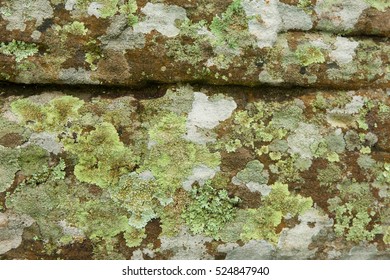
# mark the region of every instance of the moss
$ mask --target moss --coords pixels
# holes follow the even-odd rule
[[[325,57],[321,49],[311,45],[299,45],[295,53],[296,56],[302,66],[308,66],[314,64],[320,63],[324,63],[325,61]]]
[[[242,229],[241,238],[244,241],[248,241],[252,239],[264,239],[277,244],[279,234],[276,231],[276,227],[282,222],[282,218],[288,215],[295,216],[299,214],[302,214],[310,208],[313,202],[311,198],[304,198],[299,195],[292,195],[288,190],[288,185],[277,182],[272,187],[271,193],[262,200],[262,204],[259,208],[246,210],[247,214],[247,217]]]
[[[12,42],[6,43],[2,42],[1,44],[0,42],[0,52],[6,55],[13,56],[15,57],[15,61],[18,63],[25,59],[38,53],[38,48],[36,44],[32,43],[28,43],[21,41],[12,40]]]
[[[215,239],[219,239],[219,233],[226,223],[233,220],[235,216],[235,206],[239,201],[238,197],[230,198],[226,190],[218,190],[212,187],[210,181],[207,181],[203,187],[193,188],[190,192],[190,196],[192,200],[184,210],[182,216],[192,233],[197,234],[202,233]]]

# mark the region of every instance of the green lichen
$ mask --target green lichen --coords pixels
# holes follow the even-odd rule
[[[385,232],[385,236],[384,234],[383,240],[385,244],[390,244],[390,226],[388,226],[386,231]]]
[[[129,224],[136,229],[143,229],[150,220],[157,217],[157,210],[161,205],[165,206],[163,199],[159,200],[158,186],[154,180],[148,179],[142,179],[137,173],[130,173],[130,174],[122,176],[117,184],[113,185],[108,189],[112,200],[128,211],[130,215]]]
[[[42,168],[43,166],[47,166],[48,164],[49,154],[47,151],[40,147],[35,145],[31,145],[21,149],[19,159],[20,168],[24,175],[29,176],[39,172]]]
[[[6,204],[7,208],[19,214],[26,214],[30,216],[35,220],[39,227],[39,234],[41,239],[47,242],[57,243],[65,235],[62,230],[58,222],[67,219],[70,215],[69,208],[77,206],[77,201],[72,194],[75,188],[69,188],[62,179],[52,176],[52,170],[57,167],[50,168],[46,165],[41,167],[41,170],[29,177],[22,183],[17,188],[15,192],[7,196]]]
[[[84,105],[84,101],[71,96],[63,96],[61,97],[55,98],[43,105],[38,104],[27,99],[20,99],[15,101],[11,105],[13,112],[20,116],[23,122],[36,131],[41,131],[62,132],[67,128],[68,124],[79,117],[78,110]]]
[[[166,42],[167,55],[174,58],[178,62],[184,62],[188,63],[193,66],[196,66],[201,61],[206,59],[206,55],[203,49],[203,45],[208,39],[204,36],[200,36],[198,33],[199,30],[204,27],[206,23],[202,21],[193,24],[190,20],[186,20],[182,22],[180,28],[180,32],[178,38],[170,39]],[[193,42],[190,44],[183,44],[183,38],[189,38]]]
[[[342,179],[342,171],[338,165],[334,164],[329,164],[326,168],[318,170],[318,176],[317,178],[320,183],[320,185],[331,186],[332,186],[336,183]]]
[[[212,33],[216,36],[215,45],[225,45],[225,44],[229,47],[234,49],[237,48],[243,44],[243,38],[248,39],[249,35],[247,28],[247,21],[246,16],[241,4],[241,0],[234,0],[228,7],[226,11],[220,16],[215,16],[212,21],[210,25],[210,29]]]
[[[382,12],[385,12],[386,9],[390,7],[390,2],[389,4],[388,0],[363,0],[372,7]]]
[[[356,183],[347,181],[337,186],[340,192],[339,196],[332,198],[328,200],[329,205],[329,209],[335,216],[335,223],[334,228],[336,235],[343,236],[350,241],[357,242],[365,240],[369,241],[373,240],[376,234],[382,234],[382,228],[378,223],[378,215],[380,212],[380,207],[373,196],[371,188],[368,183]]]
[[[15,173],[19,170],[20,170],[20,166],[18,160],[18,156],[19,158],[20,151],[16,149],[4,147],[0,144],[0,193],[5,191],[11,186],[13,182],[15,177]]]
[[[300,64],[305,67],[313,64],[324,63],[325,61],[325,57],[321,49],[312,45],[299,45],[295,53],[296,56],[299,61]]]
[[[89,65],[91,70],[93,71],[97,70],[97,62],[103,57],[104,57],[101,47],[98,43],[97,45],[97,41],[93,39],[91,39],[86,45],[86,49],[85,60]]]
[[[276,227],[282,222],[282,218],[289,214],[293,217],[297,215],[302,214],[312,206],[313,202],[311,198],[305,198],[298,195],[292,195],[288,190],[288,185],[277,182],[272,185],[271,193],[263,199],[260,207],[256,209],[250,209],[246,210],[247,214],[246,221],[242,228],[241,239],[244,241],[263,239],[277,244],[279,235],[276,232]]]
[[[183,138],[186,132],[186,118],[179,116],[174,113],[165,113],[161,116],[157,116],[148,131],[150,139],[149,144],[150,148],[141,168],[141,170],[147,170],[151,171],[157,182],[169,198],[188,176],[191,175],[193,168],[203,165],[213,169],[217,168],[220,163],[220,157],[219,153],[211,153],[205,145],[200,145],[189,142]]]
[[[59,38],[63,48],[63,44],[68,40],[68,36],[70,35],[77,36],[84,36],[87,34],[88,30],[83,22],[75,21],[73,21],[62,26],[58,25],[54,25],[54,29]]]
[[[235,216],[235,206],[239,201],[238,197],[230,198],[226,190],[219,190],[212,187],[210,182],[206,182],[205,185],[197,188],[193,188],[190,192],[190,196],[192,200],[188,206],[184,210],[182,216],[192,233],[197,234],[202,233],[215,239],[219,239],[219,233],[226,223],[233,220]]]
[[[36,104],[27,99],[20,99],[12,103],[11,106],[14,112],[21,116],[23,122],[28,123],[31,128],[37,131],[47,131],[59,133],[64,144],[65,150],[74,155],[77,161],[74,172],[79,181],[92,183],[104,188],[118,180],[121,175],[131,171],[139,159],[133,153],[131,149],[127,147],[120,141],[118,133],[114,125],[99,118],[95,118],[91,124],[89,121],[90,113],[83,111],[83,116],[80,115],[79,111],[84,105],[84,101],[71,96],[63,96],[53,99],[43,105]],[[95,128],[91,132],[91,126]],[[109,119],[113,119],[112,115]]]
[[[38,48],[36,44],[32,43],[28,43],[21,41],[12,40],[12,41],[8,43],[4,43],[4,42],[0,43],[0,53],[2,53],[5,55],[13,56],[15,57],[15,61],[18,63],[25,59],[38,53]]]
[[[253,160],[253,161],[248,162],[244,170],[241,171],[237,173],[236,177],[235,177],[238,181],[246,184],[250,182],[256,182],[254,183],[264,184],[268,183],[268,172],[264,170],[264,166],[261,162],[257,160]]]
[[[229,152],[235,152],[238,147],[256,148],[256,153],[260,154],[264,153],[261,148],[264,147],[264,142],[270,142],[275,139],[282,139],[288,132],[283,128],[278,128],[283,125],[277,127],[273,126],[271,121],[268,125],[267,121],[273,114],[272,110],[278,110],[271,105],[267,106],[264,102],[249,103],[247,110],[236,111],[233,116],[233,125],[228,129],[231,129],[228,139],[221,138],[218,146]]]
[[[8,139],[9,136],[15,136],[20,139],[21,142],[27,141],[28,138],[30,133],[27,128],[24,127],[14,122],[9,121],[6,119],[2,117],[0,117],[0,145],[9,146],[10,146],[14,147],[17,143],[14,141]],[[1,105],[1,100],[0,103]]]
[[[131,26],[132,26],[138,22],[138,17],[136,14],[138,8],[136,0],[129,0],[122,5],[119,8],[120,13],[126,15],[128,20],[128,25]]]
[[[115,182],[120,176],[131,171],[139,160],[134,155],[132,150],[124,145],[120,140],[117,132],[114,126],[110,123],[103,122],[97,125],[95,130],[84,134],[79,137],[76,142],[68,141],[65,145],[65,150],[77,156],[78,160],[74,170],[74,173],[78,180],[94,184],[104,188]]]
[[[76,7],[76,8],[85,12],[86,12],[91,3],[93,3],[101,5],[99,9],[99,13],[100,17],[105,18],[111,17],[117,13],[119,9],[119,0],[77,0]]]

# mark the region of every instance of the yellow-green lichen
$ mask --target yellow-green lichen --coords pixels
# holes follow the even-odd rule
[[[92,183],[104,188],[117,181],[120,176],[131,171],[139,160],[133,155],[132,150],[125,146],[119,139],[118,133],[113,125],[109,123],[104,122],[96,125],[96,129],[79,137],[76,141],[69,140],[65,145],[65,150],[73,154],[77,157],[77,163],[74,170],[75,176],[82,182]]]
[[[28,43],[21,41],[12,40],[12,41],[7,43],[3,42],[0,43],[0,53],[3,53],[4,55],[13,56],[15,57],[15,61],[18,63],[25,59],[38,53],[38,48],[36,44],[32,43]]]
[[[20,166],[18,160],[18,156],[19,158],[20,151],[12,148],[2,147],[4,146],[0,145],[0,193],[5,191],[11,186],[13,182],[15,177],[15,173],[19,170],[20,170]]]
[[[217,168],[220,163],[220,157],[219,153],[211,153],[206,146],[192,143],[183,138],[186,132],[186,118],[179,116],[174,113],[167,113],[161,116],[157,116],[153,122],[149,130],[149,150],[140,170],[147,170],[151,171],[160,187],[167,192],[169,198],[179,186],[180,187],[185,178],[191,175],[193,168],[203,165],[213,169]]]
[[[325,61],[325,57],[322,50],[319,48],[312,45],[299,45],[295,53],[296,56],[302,66],[308,66],[313,64],[324,63]]]
[[[278,243],[278,233],[276,233],[276,227],[282,222],[282,218],[288,215],[294,216],[302,214],[312,206],[313,202],[311,198],[305,198],[298,195],[292,195],[288,190],[288,185],[277,182],[272,187],[271,193],[269,195],[262,199],[262,203],[260,207],[256,209],[250,209],[246,210],[247,214],[246,220],[242,228],[241,239],[244,241],[248,241],[252,239],[264,239],[274,243]]]
[[[225,224],[233,220],[235,216],[235,206],[239,201],[239,197],[230,198],[226,190],[219,190],[212,187],[211,182],[206,182],[205,185],[197,188],[193,188],[190,192],[190,196],[192,200],[184,210],[182,216],[192,233],[198,234],[202,233],[215,239],[219,239],[219,233]]]
[[[349,181],[346,181],[338,186],[340,192],[339,196],[332,198],[328,200],[329,205],[329,209],[335,216],[335,223],[334,227],[336,235],[341,236],[345,236],[346,240],[357,242],[365,240],[372,241],[376,235],[382,233],[382,228],[378,223],[378,214],[380,213],[381,205],[376,203],[369,183],[357,183]]]

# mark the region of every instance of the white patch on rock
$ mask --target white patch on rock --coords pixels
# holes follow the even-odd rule
[[[263,1],[265,0],[243,0],[241,3],[247,17],[251,19],[248,20],[248,26],[249,32],[257,38],[257,44],[259,48],[272,47],[276,41],[280,31],[285,31],[293,29],[296,30],[309,30],[312,28],[313,24],[309,15],[304,12],[304,10],[298,7],[281,3],[277,0]]]
[[[358,42],[342,37],[337,36],[335,44],[336,49],[331,52],[330,53],[330,58],[335,61],[339,64],[346,64],[352,62],[353,59],[355,55],[355,50],[359,44]]]
[[[351,102],[346,104],[344,108],[335,108],[329,111],[331,112],[328,113],[334,113],[351,115],[359,113],[359,112],[364,106],[364,100],[362,96],[353,96]],[[349,92],[353,94],[355,92]]]
[[[198,182],[200,186],[203,186],[206,181],[214,177],[217,171],[220,171],[217,169],[212,169],[204,165],[202,165],[194,168],[191,175],[187,178],[187,180],[183,182],[182,186],[186,191],[190,191],[191,187],[194,182]]]
[[[34,30],[31,35],[31,38],[35,40],[39,40],[41,36],[42,33],[37,30]]]
[[[150,258],[154,258],[155,256],[155,252],[147,248],[143,248],[142,250],[140,249],[136,249],[138,250],[134,251],[132,255],[131,260],[144,260],[144,255],[148,256]]]
[[[99,37],[104,47],[104,48],[116,51],[120,51],[121,52],[127,50],[138,48],[143,48],[145,45],[145,38],[143,34],[134,32],[134,30],[130,27],[126,29],[117,37],[112,37],[110,33],[108,31],[107,34],[109,35]]]
[[[278,7],[279,11],[282,21],[282,29],[283,31],[294,30],[309,30],[313,27],[313,23],[310,16],[302,9],[298,7],[293,5],[289,5],[282,3],[278,3]]]
[[[302,158],[311,159],[313,157],[311,149],[311,145],[317,143],[321,140],[321,136],[319,130],[315,125],[311,124],[304,123],[300,123],[298,127],[294,132],[294,134],[290,135],[287,139],[288,144],[289,148],[289,152],[292,154],[299,154]]]
[[[70,68],[66,69],[61,69],[59,73],[59,79],[69,84],[100,84],[98,83],[100,82],[91,80],[91,72],[81,68],[76,69],[74,68]]]
[[[261,184],[253,182],[250,182],[246,184],[246,185],[251,192],[259,192],[263,195],[261,196],[268,196],[272,189],[272,187],[265,184]]]
[[[232,245],[228,244],[218,246],[218,251],[227,253],[225,260],[267,260],[274,259],[275,250],[274,246],[267,242],[263,240],[251,240],[241,247],[237,246],[237,248],[234,243]]]
[[[63,146],[58,140],[56,135],[47,132],[43,132],[39,133],[32,133],[28,143],[25,144],[30,145],[35,145],[39,146],[47,151],[56,155],[62,152]]]
[[[73,10],[76,4],[77,4],[77,0],[67,0],[65,4],[65,9],[69,11]]]
[[[210,101],[208,96],[201,92],[194,92],[194,99],[192,109],[188,116],[187,123],[187,128],[188,132],[184,139],[200,144],[204,144],[213,140],[212,138],[204,135],[199,131],[203,129],[210,130],[217,126],[220,122],[225,120],[229,118],[234,110],[238,107],[234,100],[222,99]]]
[[[151,171],[147,170],[143,172],[138,175],[140,179],[146,181],[153,180],[155,179]]]
[[[132,254],[131,260],[144,260],[142,250],[140,249],[136,249],[138,250],[135,250]]]
[[[259,48],[270,47],[276,42],[278,33],[282,28],[282,20],[278,8],[278,0],[271,0],[267,3],[262,0],[243,0],[241,4],[244,10],[247,17],[251,18],[248,23],[249,32],[257,38],[257,44]],[[257,17],[260,17],[261,20],[258,20]]]
[[[308,247],[311,244],[312,240],[323,228],[330,227],[333,225],[333,221],[327,216],[322,214],[316,209],[313,208],[308,210],[305,214],[299,217],[300,224],[291,229],[283,229],[282,233],[281,233],[278,245],[279,250],[278,254],[283,258],[304,259],[308,259],[314,256],[317,249],[310,250]]]
[[[206,242],[211,242],[212,238],[199,235],[191,235],[186,227],[182,227],[181,231],[177,236],[172,238],[163,236],[160,238],[161,242],[160,250],[163,252],[166,251],[171,251],[173,254],[172,259],[183,260],[194,260],[215,259],[207,253],[207,249],[205,245]]]
[[[331,1],[327,0],[318,0],[314,9],[319,19],[318,27],[326,30],[339,31],[346,31],[350,29],[353,29],[363,11],[370,6],[363,0],[335,0]]]
[[[85,236],[84,232],[80,229],[69,225],[66,221],[62,220],[58,222],[58,224],[62,229],[64,235],[68,235],[77,240],[81,240],[85,238]]]
[[[88,7],[87,11],[88,15],[92,16],[96,16],[94,17],[99,18],[101,16],[100,9],[104,6],[101,4],[96,2],[92,2]]]
[[[377,259],[378,251],[376,245],[372,244],[367,244],[363,245],[352,247],[347,257],[347,259],[352,260],[372,260]]]
[[[151,32],[152,30],[156,30],[165,36],[170,37],[174,37],[178,35],[180,31],[176,26],[175,23],[176,20],[184,20],[187,18],[185,9],[181,7],[174,5],[167,5],[160,3],[155,4],[147,3],[140,11],[146,15],[145,20],[134,25],[134,31],[137,32],[146,34]]]
[[[50,1],[46,0],[31,0],[27,1],[23,0],[12,0],[14,1],[9,1],[10,5],[10,13],[3,13],[2,16],[4,20],[8,21],[6,29],[11,31],[16,30],[25,31],[26,27],[25,21],[29,20],[36,19],[35,26],[37,27],[41,25],[45,19],[53,17],[53,10]]]
[[[24,228],[29,227],[34,221],[32,218],[26,215],[19,215],[8,212],[2,213],[0,211],[0,255],[18,247],[22,241],[22,236]]]
[[[272,85],[279,85],[285,81],[282,78],[278,77],[277,78],[272,76],[271,75],[267,70],[263,70],[259,75],[259,80],[260,82]]]

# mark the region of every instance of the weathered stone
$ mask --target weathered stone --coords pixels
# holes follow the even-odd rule
[[[10,212],[2,213],[0,211],[0,255],[1,255],[9,251],[18,247],[22,242],[22,236],[24,228],[29,227],[33,222],[32,218],[25,215],[20,216]]]
[[[205,259],[388,259],[390,255],[390,17],[390,4],[385,0],[114,0],[0,0],[0,259],[7,259]]]
[[[262,85],[355,88],[370,86],[379,87],[389,87],[389,60],[390,46],[386,39],[362,39],[355,37],[342,37],[347,34],[362,35],[389,36],[390,24],[390,10],[387,4],[376,4],[372,1],[360,0],[313,1],[285,2],[274,0],[235,0],[231,2],[205,1],[199,3],[184,1],[165,1],[161,3],[150,3],[146,1],[131,1],[125,5],[120,1],[59,1],[56,6],[45,0],[35,0],[26,6],[23,1],[3,1],[0,14],[0,64],[0,80],[21,83],[102,84],[106,85],[139,86],[149,83],[204,82],[212,84]],[[319,34],[310,31],[326,31]],[[204,15],[206,20],[201,20],[200,15]]]

